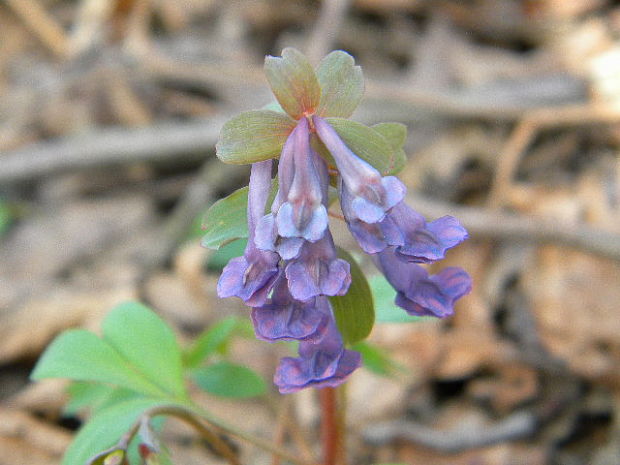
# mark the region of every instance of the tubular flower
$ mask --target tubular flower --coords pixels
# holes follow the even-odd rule
[[[432,316],[443,318],[453,314],[454,302],[471,291],[472,284],[470,276],[463,270],[457,267],[444,268],[440,273],[430,276],[426,270],[418,265],[402,261],[396,254],[394,248],[388,248],[375,257],[376,264],[383,272],[390,283],[397,291],[396,304],[405,310],[408,314],[418,316]]]
[[[235,296],[241,298],[247,304],[251,306],[260,306],[265,302],[278,275],[278,265],[280,258],[276,253],[258,249],[254,242],[254,232],[256,223],[262,214],[269,194],[271,183],[271,160],[252,164],[248,197],[248,212],[247,217],[248,221],[249,239],[243,256],[232,259],[225,267],[218,282],[217,288],[218,296],[222,298]]]
[[[304,55],[289,47],[278,57],[266,57],[265,72],[277,101],[276,110],[266,109],[245,112],[225,124],[216,147],[218,157],[225,162],[237,164],[252,163],[247,210],[248,244],[242,257],[232,259],[224,269],[218,283],[218,296],[223,297],[239,296],[249,306],[256,337],[269,342],[299,340],[298,357],[285,357],[280,362],[273,380],[282,393],[292,393],[307,387],[334,387],[342,383],[361,363],[361,355],[344,347],[367,337],[374,322],[373,299],[363,274],[348,254],[336,250],[328,219],[330,184],[336,186],[344,219],[363,251],[371,255],[376,265],[397,292],[395,303],[411,315],[445,317],[453,314],[455,302],[471,290],[471,277],[460,268],[449,267],[432,276],[420,264],[433,263],[444,258],[447,251],[467,238],[467,232],[455,217],[447,216],[430,222],[405,204],[406,187],[393,173],[406,162],[402,147],[406,137],[406,126],[396,123],[384,123],[371,127],[347,120],[361,99],[363,92],[363,76],[351,56],[341,51],[331,52],[314,71]],[[265,210],[271,187],[271,161],[262,161],[278,157],[277,192],[266,215]],[[220,222],[212,221],[217,234],[202,243],[220,245]],[[239,211],[238,195],[230,204]]]
[[[361,357],[359,353],[345,349],[340,335],[332,318],[327,329],[322,338],[317,342],[300,342],[299,347],[299,358],[286,357],[281,360],[274,377],[274,383],[278,386],[280,393],[292,393],[308,387],[322,388],[327,387],[335,387],[343,383],[350,374],[361,365]]]

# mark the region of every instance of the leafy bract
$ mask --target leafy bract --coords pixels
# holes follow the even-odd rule
[[[320,116],[342,117],[346,118],[350,116],[361,101],[364,91],[364,84],[362,71],[359,66],[355,66],[353,57],[347,53],[341,50],[332,52],[323,58],[317,70],[317,75],[321,90],[321,99],[316,113]]]
[[[315,72],[305,56],[295,48],[284,48],[281,57],[266,56],[264,69],[269,84],[281,107],[294,119],[298,119],[306,113],[312,113],[319,105],[321,90]]]
[[[121,402],[98,412],[78,433],[64,455],[61,465],[83,465],[96,453],[114,445],[121,437],[137,420],[142,413],[151,408],[162,404],[161,400],[150,398],[141,397]]]
[[[215,202],[208,210],[205,216],[202,227],[206,232],[201,242],[202,246],[208,248],[217,250],[222,246],[238,239],[248,238],[247,216],[248,186],[246,186],[237,190],[228,196]],[[276,177],[272,181],[271,192],[266,207],[270,206],[276,194],[278,185]]]
[[[371,128],[360,123],[341,118],[330,118],[326,119],[330,125],[334,128],[343,141],[352,152],[370,164],[384,175],[388,174],[394,165],[394,151],[391,145],[381,133]]]
[[[401,123],[389,122],[387,123],[380,123],[372,126],[372,128],[383,136],[391,146],[393,150],[392,165],[386,173],[392,175],[400,172],[406,163],[406,155],[403,149],[407,134],[407,127]]]
[[[222,127],[219,139],[216,145],[216,154],[221,161],[231,164],[248,164],[275,158],[279,156],[286,139],[294,127],[295,122],[284,113],[267,110],[253,110],[244,112],[228,121]]]
[[[370,333],[374,324],[374,306],[373,297],[369,286],[365,276],[361,269],[353,257],[343,249],[338,248],[338,256],[350,263],[352,280],[348,292],[342,296],[329,297],[333,309],[336,322],[345,344],[354,344],[366,338]]]
[[[197,385],[205,391],[218,396],[234,398],[243,398],[252,397],[264,394],[267,388],[266,384],[262,377],[250,369],[246,367],[225,361],[220,362],[198,369],[193,372],[193,377]]]
[[[134,302],[126,302],[113,309],[102,322],[104,339],[112,345],[129,363],[136,367],[143,376],[171,396],[177,398],[185,397],[185,392],[181,351],[174,334],[169,326],[164,323],[155,313],[140,303]]]

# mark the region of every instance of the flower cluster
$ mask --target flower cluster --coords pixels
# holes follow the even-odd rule
[[[444,317],[452,314],[454,302],[471,290],[471,279],[461,268],[448,268],[432,276],[421,266],[442,259],[446,251],[467,238],[467,232],[454,217],[447,216],[429,223],[404,203],[406,188],[397,177],[384,173],[355,153],[334,125],[350,115],[361,97],[361,86],[350,85],[361,80],[359,67],[353,67],[351,57],[343,52],[334,52],[326,57],[315,75],[302,54],[292,49],[285,49],[282,58],[267,57],[266,73],[278,102],[288,115],[267,110],[252,113],[248,118],[264,118],[265,134],[255,135],[257,145],[268,136],[270,128],[276,133],[283,128],[284,139],[279,146],[278,189],[272,204],[268,205],[272,182],[272,162],[264,152],[232,162],[252,162],[247,208],[248,244],[243,256],[231,260],[222,272],[217,288],[219,297],[240,297],[252,310],[252,319],[257,337],[270,342],[292,340],[299,341],[299,357],[282,359],[274,379],[281,393],[294,392],[306,387],[335,387],[361,364],[360,354],[345,348],[328,298],[346,294],[351,283],[350,263],[338,256],[329,227],[328,215],[330,182],[336,185],[344,218],[353,236],[397,291],[396,304],[412,315]],[[227,162],[235,156],[229,134],[234,125],[224,128],[217,154]],[[380,137],[377,130],[369,135]]]

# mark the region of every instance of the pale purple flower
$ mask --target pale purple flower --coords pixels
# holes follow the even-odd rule
[[[446,268],[435,275],[430,275],[423,267],[413,263],[407,263],[398,257],[394,249],[390,247],[374,256],[375,262],[383,272],[386,278],[397,291],[396,304],[406,310],[408,314],[418,316],[433,316],[441,318],[453,315],[454,302],[471,291],[472,283],[470,276],[463,270],[457,267]]]
[[[315,242],[321,239],[327,230],[328,222],[326,203],[328,177],[326,165],[310,147],[310,136],[307,118],[302,118],[287,139],[282,152],[278,169],[279,177],[279,191],[273,204],[271,213],[260,219],[257,229],[255,242],[258,248],[277,252],[285,261],[298,256],[304,242]]]
[[[274,377],[274,382],[282,394],[293,393],[308,387],[322,388],[327,387],[335,387],[343,383],[350,374],[361,365],[361,355],[357,352],[345,349],[342,340],[332,316],[330,314],[330,322],[326,332],[321,340],[315,343],[304,341],[299,343],[299,358],[286,357],[281,360]]]
[[[241,298],[247,304],[251,306],[259,306],[264,304],[278,275],[279,256],[275,252],[261,250],[257,248],[254,242],[254,233],[257,221],[262,216],[271,186],[271,160],[252,164],[248,196],[248,242],[243,256],[231,259],[224,269],[218,282],[217,289],[218,296],[222,298],[235,296]]]
[[[346,186],[340,186],[342,210],[351,232],[362,249],[367,253],[372,254],[380,252],[390,246],[396,247],[396,254],[402,259],[413,262],[428,263],[443,259],[447,250],[457,245],[468,237],[467,232],[455,217],[445,216],[427,224],[425,218],[402,202],[398,203],[388,212],[383,220],[377,223],[367,223],[355,217],[352,211],[352,197]]]
[[[302,248],[300,255],[286,265],[285,272],[291,294],[295,298],[299,300],[306,300],[314,296],[323,295],[332,296],[343,295],[347,292],[351,282],[350,265],[346,260],[337,258],[334,242],[331,234],[328,229],[322,239],[314,243],[306,243]]]
[[[296,300],[291,295],[288,289],[287,281],[282,275],[275,286],[272,297],[264,306],[252,308],[252,319],[257,337],[270,342],[285,340],[316,341],[324,335],[331,318],[331,310],[327,298],[323,296],[314,297],[305,301]]]
[[[313,122],[318,136],[334,158],[342,180],[351,195],[350,207],[351,215],[367,223],[375,223],[381,221],[389,209],[403,200],[407,189],[400,180],[393,176],[382,177],[376,169],[353,153],[342,140],[338,134],[326,120],[317,116],[313,116]]]

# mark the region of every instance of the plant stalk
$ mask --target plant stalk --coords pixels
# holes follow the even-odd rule
[[[321,437],[323,448],[323,453],[324,465],[339,465],[340,452],[342,445],[341,430],[339,426],[338,415],[338,403],[336,389],[332,388],[324,388],[319,391],[320,404],[322,416],[321,419]]]

